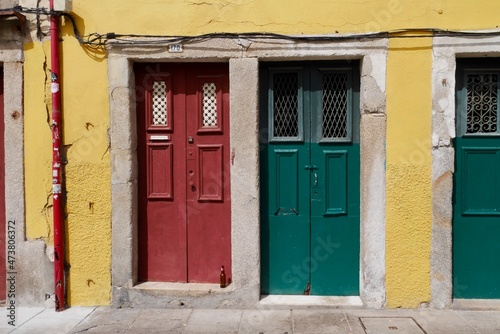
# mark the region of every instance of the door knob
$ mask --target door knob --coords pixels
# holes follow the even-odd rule
[[[192,136],[188,136],[188,143],[193,144],[194,142],[194,138]]]
[[[196,186],[195,188],[194,182],[189,182],[188,184],[191,189],[193,192],[196,191]]]
[[[318,184],[318,175],[315,171],[314,173],[314,186],[317,186]]]

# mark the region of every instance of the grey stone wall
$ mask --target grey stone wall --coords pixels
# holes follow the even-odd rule
[[[11,8],[19,4],[19,0],[2,0],[2,2],[0,4],[0,9]]]

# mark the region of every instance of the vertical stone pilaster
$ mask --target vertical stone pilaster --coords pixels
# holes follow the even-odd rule
[[[360,127],[361,197],[361,213],[360,268],[361,272],[360,279],[360,294],[365,306],[372,308],[382,308],[385,304],[385,185],[386,117],[385,113],[386,109],[385,80],[386,54],[382,52],[378,54],[366,55],[363,59],[361,77],[361,99],[360,103],[361,121]]]
[[[254,302],[258,301],[260,290],[260,217],[259,186],[259,128],[258,124],[259,110],[258,92],[259,84],[258,80],[259,68],[257,58],[232,58],[230,62],[230,116],[231,184],[232,255],[233,281],[236,288],[246,288],[252,290],[251,296],[256,298]]]
[[[132,81],[132,71],[130,63],[126,57],[110,57],[108,70],[110,101],[111,188],[112,220],[112,286],[132,286],[136,279],[137,273],[137,172],[135,117],[135,104],[134,85]]]

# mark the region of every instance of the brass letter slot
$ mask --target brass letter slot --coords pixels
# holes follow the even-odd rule
[[[169,141],[170,139],[171,138],[167,135],[151,135],[150,138],[151,141]]]

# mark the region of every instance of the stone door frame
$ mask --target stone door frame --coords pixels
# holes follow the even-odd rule
[[[259,186],[259,129],[258,125],[259,109],[259,61],[270,61],[359,59],[361,63],[360,123],[361,151],[361,208],[360,299],[367,308],[382,308],[385,304],[385,205],[386,79],[387,39],[367,40],[335,41],[332,35],[332,42],[294,42],[287,40],[243,41],[239,39],[213,39],[185,45],[183,53],[168,53],[168,46],[123,44],[116,42],[108,46],[108,69],[110,108],[110,128],[112,219],[112,300],[113,306],[144,305],[169,307],[174,303],[196,307],[217,307],[223,303],[234,303],[255,305],[260,299],[260,239]],[[198,291],[196,287],[186,285],[157,290],[137,287],[137,145],[135,115],[135,92],[133,70],[133,62],[209,62],[229,62],[230,72],[230,99],[231,192],[233,284],[221,293]],[[351,298],[338,300],[349,305]]]
[[[453,209],[452,205],[453,185],[453,178],[455,162],[455,152],[452,142],[456,135],[456,109],[455,105],[456,85],[456,58],[500,57],[500,37],[434,37],[433,44],[432,95],[433,96],[432,141],[432,204],[433,208],[431,250],[431,307],[439,309],[453,307],[500,307],[500,300],[467,300],[463,299],[453,300],[452,289],[453,285],[452,268],[452,229]]]

